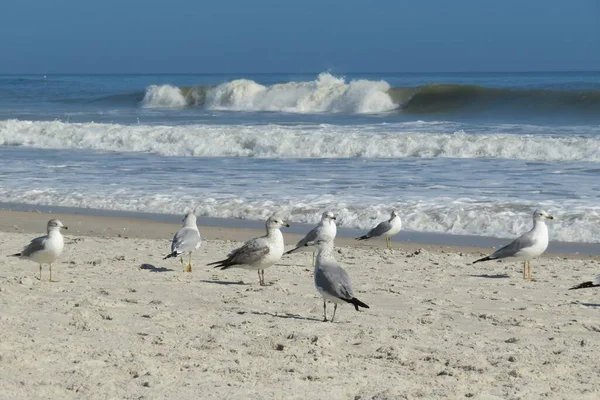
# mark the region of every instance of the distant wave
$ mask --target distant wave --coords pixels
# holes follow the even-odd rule
[[[525,126],[532,134],[519,134],[501,133],[511,130],[500,125],[483,133],[451,132],[452,125],[441,122],[421,122],[390,124],[339,126],[335,125],[255,125],[247,126],[215,125],[188,125],[168,126],[85,123],[68,123],[57,121],[32,121],[6,120],[0,122],[0,145],[61,149],[86,149],[125,152],[149,152],[167,156],[207,156],[285,158],[396,158],[406,157],[445,158],[494,158],[545,161],[577,161],[600,162],[600,139],[597,135],[583,136],[566,131],[559,136],[545,136],[543,127]]]
[[[147,108],[166,108],[201,107],[206,109],[240,111],[271,111],[297,113],[380,113],[393,111],[416,114],[491,113],[495,112],[528,113],[563,113],[595,115],[600,114],[600,91],[569,91],[534,89],[513,89],[491,88],[476,85],[436,84],[413,87],[390,87],[386,81],[354,80],[347,82],[328,73],[321,73],[315,81],[301,82],[290,82],[268,86],[246,79],[235,80],[216,86],[177,87],[169,85],[153,85],[147,88],[140,105]]]
[[[344,79],[335,77],[328,73],[321,73],[315,81],[301,82],[291,82],[269,86],[264,86],[254,81],[246,79],[235,80],[213,87],[187,87],[179,88],[168,85],[153,85],[147,88],[145,96],[141,103],[143,107],[169,107],[202,106],[207,109],[241,111],[274,111],[296,113],[376,113],[389,111],[398,108],[388,94],[389,86],[385,81],[354,80],[347,83]]]

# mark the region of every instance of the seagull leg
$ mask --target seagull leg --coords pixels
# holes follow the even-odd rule
[[[392,248],[391,243],[391,237],[387,237],[386,239],[387,243],[387,247],[390,248]]]
[[[191,274],[192,270],[192,252],[190,252],[189,255],[189,262],[186,272],[190,272]]]
[[[526,280],[527,278],[527,264],[525,260],[523,263],[523,279]]]
[[[49,264],[49,273],[50,277],[49,278],[49,282],[58,282],[54,280],[52,278],[52,264]]]
[[[265,272],[263,268],[261,271],[261,278],[263,286],[266,286],[265,277],[264,279],[264,274]]]
[[[180,259],[182,267],[183,272],[186,272],[185,268],[184,263],[183,257],[180,257]]]
[[[324,300],[323,305],[324,313],[324,317],[323,322],[327,322],[328,320],[327,321],[326,306],[326,300]]]
[[[42,264],[40,264],[39,267],[39,279],[41,282],[42,278]]]
[[[312,255],[312,265],[314,268],[315,264],[315,252],[313,252]]]
[[[532,274],[531,271],[531,261],[529,261],[531,260],[527,261],[528,265],[528,278],[529,280],[533,280]]]
[[[337,303],[334,303],[334,310],[333,315],[331,319],[332,324],[334,321],[335,315],[337,308]]]

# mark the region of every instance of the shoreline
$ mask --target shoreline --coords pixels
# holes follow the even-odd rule
[[[0,231],[26,233],[43,233],[46,222],[51,218],[57,218],[70,228],[65,235],[73,235],[103,237],[126,237],[146,239],[170,239],[181,225],[181,216],[177,215],[77,208],[0,203]],[[447,251],[474,254],[485,254],[511,240],[490,237],[402,231],[393,238],[392,247],[409,252],[422,248],[431,251]],[[250,220],[198,217],[198,223],[203,240],[225,240],[241,242],[264,234],[264,222]],[[600,244],[584,243],[551,242],[547,251],[543,257],[567,256],[571,258],[600,258]],[[339,227],[335,243],[339,246],[362,248],[368,247],[385,248],[385,240],[378,238],[367,241],[356,242],[354,238],[364,233],[364,230]],[[301,239],[308,230],[312,229],[313,225],[292,223],[290,228],[282,229],[287,246],[291,246]]]

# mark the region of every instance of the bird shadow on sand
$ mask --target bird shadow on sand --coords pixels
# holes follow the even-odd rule
[[[153,265],[149,264],[141,264],[140,269],[145,270],[152,272],[158,273],[159,272],[172,272],[175,270],[167,268],[163,267],[157,267]]]
[[[208,280],[200,280],[200,282],[205,283],[223,285],[248,285],[248,284],[242,281],[226,281]]]
[[[509,278],[509,275],[507,274],[472,274],[471,277],[482,278],[492,279],[496,279]]]
[[[239,311],[240,312],[236,312],[241,315],[245,314],[249,314],[263,316],[267,316],[285,319],[291,319],[311,321],[322,322],[322,320],[317,318],[309,317],[305,317],[300,315],[294,314],[276,314],[268,312],[264,312],[252,311],[251,312]]]

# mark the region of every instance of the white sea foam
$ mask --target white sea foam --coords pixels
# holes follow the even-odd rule
[[[208,90],[205,98],[196,96],[193,89],[186,99],[178,88],[168,85],[158,86],[154,85],[147,88],[145,97],[141,104],[145,107],[181,107],[187,105],[198,105],[201,98],[204,108],[218,110],[247,111],[274,111],[298,113],[379,113],[388,111],[398,108],[387,93],[390,87],[385,81],[354,80],[346,83],[343,78],[338,78],[328,73],[321,73],[315,81],[301,82],[291,82],[269,86],[264,86],[254,81],[246,79],[241,79],[228,82]]]
[[[337,125],[307,125],[301,126],[267,125],[238,126],[224,125],[193,125],[171,126],[131,125],[87,123],[41,122],[6,120],[0,122],[0,145],[58,149],[84,149],[125,152],[149,152],[166,156],[209,156],[283,158],[393,158],[413,157],[434,158],[491,158],[555,162],[566,161],[600,162],[600,139],[592,136],[549,136],[538,133],[534,126],[530,129],[536,134],[524,135],[495,133],[489,128],[485,134],[453,133],[452,124],[428,123],[423,122],[390,124],[341,126]],[[499,126],[498,130],[510,130]]]
[[[181,92],[179,88],[169,85],[151,85],[146,90],[145,95],[141,103],[143,107],[150,108],[178,108],[186,106],[188,103],[186,99]]]
[[[342,196],[326,196],[269,200],[237,197],[223,198],[176,193],[145,193],[122,189],[109,191],[86,190],[86,192],[45,189],[0,188],[0,202],[19,203],[140,212],[178,214],[184,209],[192,209],[197,215],[220,218],[235,218],[253,220],[263,220],[274,212],[289,216],[290,222],[316,224],[323,210],[334,210],[339,227],[369,229],[377,222],[387,218],[390,209],[401,210],[403,225],[409,231],[461,234],[507,238],[513,238],[530,229],[531,224],[530,211],[540,205],[526,202],[479,202],[467,199],[433,198],[417,201],[400,201],[395,203],[362,205]],[[548,202],[540,204],[556,218],[550,224],[551,241],[600,243],[600,206],[592,206],[575,201],[558,203]]]

